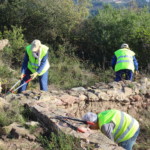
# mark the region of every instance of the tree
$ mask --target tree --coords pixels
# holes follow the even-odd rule
[[[1,22],[0,27],[0,31],[4,32],[4,26],[6,26],[9,30],[11,27],[11,25],[15,25],[22,26],[23,29],[26,29],[24,33],[29,42],[30,42],[34,39],[37,38],[46,43],[52,44],[61,43],[68,39],[69,39],[70,32],[74,27],[75,25],[79,23],[88,16],[88,0],[83,0],[76,4],[71,0],[55,0],[57,1],[51,0],[9,0],[7,1],[6,1],[0,5],[0,18]]]
[[[78,45],[79,48],[77,54],[82,58],[90,61],[96,65],[94,66],[105,68],[109,66],[110,66],[111,57],[112,57],[115,50],[119,49],[121,44],[125,42],[129,44],[131,48],[132,49],[136,52],[137,56],[137,58],[143,63],[139,63],[144,67],[147,66],[147,62],[150,51],[148,50],[149,46],[148,42],[150,30],[149,25],[150,21],[148,18],[150,15],[147,9],[146,10],[140,9],[138,11],[129,9],[116,9],[107,5],[106,5],[103,10],[100,10],[99,12],[96,16],[88,18],[83,24],[79,26],[78,31],[76,31],[76,35],[74,39],[74,43]],[[145,61],[144,58],[148,58]],[[144,52],[146,54],[141,54]]]

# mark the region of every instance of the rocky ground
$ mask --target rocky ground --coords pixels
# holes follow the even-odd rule
[[[43,92],[36,90],[30,91],[26,91],[21,94],[10,94],[4,97],[4,96],[0,98],[0,107],[6,107],[11,102],[17,100],[34,114],[38,121],[39,122],[30,122],[29,125],[39,123],[42,127],[37,128],[36,134],[31,134],[29,131],[19,124],[15,123],[12,124],[7,127],[0,128],[1,139],[0,140],[0,149],[23,150],[40,150],[45,149],[37,142],[37,133],[42,133],[45,128],[55,133],[62,132],[66,134],[72,135],[75,137],[80,138],[81,142],[81,148],[86,150],[89,144],[94,145],[94,150],[121,150],[121,148],[111,141],[99,131],[92,131],[87,129],[85,133],[76,132],[66,125],[57,119],[54,119],[54,117],[59,116],[66,116],[81,119],[86,112],[91,111],[97,113],[109,109],[118,109],[126,112],[133,116],[144,126],[145,124],[150,127],[149,117],[147,117],[150,111],[150,80],[146,78],[143,78],[138,82],[123,81],[119,82],[112,82],[107,84],[103,83],[98,83],[91,87],[85,88],[81,87],[73,88],[69,90],[52,90],[52,89],[48,92]],[[143,138],[144,134],[141,134],[138,139],[138,144],[142,144],[146,139]],[[87,127],[77,123],[71,122],[72,124],[83,128]],[[148,150],[148,146],[146,146],[145,150]],[[147,145],[149,143],[144,143]],[[7,135],[6,131],[7,129]]]

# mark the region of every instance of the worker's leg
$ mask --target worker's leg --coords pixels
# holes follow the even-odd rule
[[[47,71],[41,76],[39,76],[40,88],[40,90],[47,91],[48,89],[48,71]]]
[[[126,150],[132,150],[132,148],[135,143],[140,131],[140,129],[138,129],[136,133],[135,133],[133,137],[126,141],[119,143],[118,145],[122,147]]]
[[[132,70],[130,70],[126,69],[126,80],[131,80],[131,82],[133,78],[133,74]]]
[[[118,82],[122,80],[122,75],[125,73],[123,72],[125,71],[121,70],[116,72],[116,76],[115,81]]]
[[[31,71],[27,69],[25,73],[26,76],[25,76],[21,82],[21,84],[19,85],[21,85],[26,81],[29,79],[30,79],[30,77]],[[25,85],[20,88],[19,90],[18,88],[18,93],[22,93],[21,92],[26,90],[28,84],[25,84]]]

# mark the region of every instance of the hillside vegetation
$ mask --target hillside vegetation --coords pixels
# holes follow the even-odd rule
[[[144,0],[136,0],[134,4],[128,5],[125,3],[119,5],[113,2],[108,5],[99,0],[92,0],[97,12],[93,15],[91,12],[93,8],[90,0],[19,0],[0,0],[0,40],[7,39],[9,40],[9,45],[2,50],[0,50],[0,86],[2,82],[3,90],[1,96],[5,94],[12,85],[19,79],[21,67],[25,51],[25,47],[35,39],[41,40],[43,44],[47,45],[49,48],[49,59],[51,66],[49,70],[49,90],[56,88],[67,89],[81,86],[85,88],[92,86],[96,83],[102,81],[104,86],[102,89],[106,90],[105,85],[109,82],[114,80],[114,72],[111,67],[111,59],[117,49],[119,49],[122,43],[128,43],[131,49],[136,53],[136,57],[139,63],[139,70],[142,77],[146,74],[147,77],[150,72],[150,18],[149,7],[145,7]],[[10,100],[12,104],[0,111],[0,128],[15,122],[19,122],[23,125],[25,121],[30,121],[30,114],[34,118],[30,113],[31,112],[19,104],[23,101],[15,96],[18,94],[13,94],[14,101],[13,102],[10,95]],[[69,148],[76,147],[76,143],[69,137],[56,137],[51,134],[51,142],[44,136],[40,137],[39,140],[43,147],[47,147],[50,149],[59,145],[61,147],[68,146]],[[143,121],[141,141],[139,147],[134,149],[146,150],[150,142],[149,139],[150,127],[147,121]],[[145,110],[141,112],[141,116],[149,119],[149,111],[143,106],[140,107]],[[31,90],[37,88],[36,80],[31,82],[28,88]],[[25,94],[30,101],[31,99],[28,95],[35,98],[39,98],[39,94],[34,97],[30,92]],[[37,126],[29,127],[32,132],[36,131]],[[147,103],[142,102],[145,106],[149,102],[149,95],[146,96]],[[132,83],[128,86],[132,89],[134,84]],[[68,142],[72,143],[69,145],[65,144]],[[7,106],[8,101],[4,100]],[[118,107],[118,102],[114,105]],[[59,96],[63,93],[58,92]],[[134,111],[131,104],[130,108]],[[93,89],[89,89],[90,92],[94,90]],[[58,91],[54,89],[54,93]],[[22,141],[17,143],[22,144]],[[139,97],[141,94],[139,90]],[[30,143],[33,147],[35,146],[31,143]],[[141,89],[146,91],[145,88]],[[143,101],[144,97],[141,98]],[[147,109],[149,109],[148,104]]]
[[[9,85],[13,79],[20,75],[20,70],[25,50],[25,46],[30,43],[35,39],[41,40],[43,44],[49,45],[49,58],[51,65],[49,76],[49,83],[62,88],[69,88],[75,86],[84,86],[93,84],[94,82],[103,81],[107,82],[113,79],[113,72],[110,66],[111,59],[115,50],[119,49],[122,43],[128,43],[130,47],[136,54],[137,59],[138,59],[141,72],[147,72],[148,70],[150,54],[149,50],[150,48],[150,14],[147,8],[139,8],[137,7],[133,9],[129,8],[117,9],[109,5],[103,6],[95,16],[91,16],[90,13],[91,3],[87,0],[79,0],[77,4],[70,0],[59,0],[55,1],[51,0],[42,0],[44,1],[36,0],[4,0],[0,2],[0,39],[8,39],[10,43],[10,46],[5,48],[0,54],[2,62],[0,67],[1,73],[1,79],[3,83],[9,80]],[[8,75],[10,79],[6,79]],[[9,71],[6,70],[9,66]]]

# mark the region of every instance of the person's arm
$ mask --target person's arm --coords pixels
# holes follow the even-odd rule
[[[102,133],[106,135],[107,137],[113,141],[114,141],[114,138],[112,132],[113,134],[113,130],[115,126],[116,125],[112,122],[109,123],[104,125],[101,127],[101,129]]]
[[[22,65],[21,74],[25,74],[25,70],[26,71],[29,59],[27,53],[25,53],[24,59]]]
[[[111,61],[111,65],[113,69],[114,70],[116,63],[117,59],[115,55],[114,55]]]
[[[48,52],[43,58],[41,61],[39,68],[37,70],[38,74],[40,74],[44,68],[46,64],[46,62],[48,59]]]
[[[138,64],[137,60],[135,56],[133,56],[133,60],[135,69],[135,71],[138,71]]]

